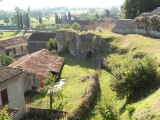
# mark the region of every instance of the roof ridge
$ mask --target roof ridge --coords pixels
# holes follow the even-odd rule
[[[20,65],[24,63],[32,57],[42,51],[46,49],[42,49],[42,50],[35,52],[31,54],[28,54],[29,57],[25,59],[27,60],[25,60],[13,67],[14,68],[15,68]],[[25,57],[25,56],[24,55],[24,57]]]

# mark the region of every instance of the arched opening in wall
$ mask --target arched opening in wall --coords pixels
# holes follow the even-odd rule
[[[93,54],[91,51],[88,51],[86,57],[87,59],[92,60]]]

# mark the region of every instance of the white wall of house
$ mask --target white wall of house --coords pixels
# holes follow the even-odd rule
[[[12,57],[19,55],[24,55],[28,53],[27,44],[28,43],[20,43],[22,44],[18,44],[10,46],[6,46],[5,49],[6,50],[12,49],[10,50],[12,50],[9,54],[9,56],[13,56]],[[15,52],[17,53],[14,53],[13,49],[15,48]],[[23,48],[22,49],[22,47],[23,47]],[[6,53],[6,55],[7,55],[7,54]]]
[[[19,74],[19,75],[12,77],[12,78],[5,81],[1,83],[0,84],[0,92],[4,90],[5,88],[6,90],[7,88],[8,98],[9,103],[7,104],[9,108],[17,108],[19,109],[18,113],[17,113],[13,116],[13,120],[17,120],[21,118],[25,112],[25,102],[24,95],[23,80],[24,74]],[[2,105],[2,100],[0,95],[0,105]]]
[[[39,75],[31,74],[26,74],[26,77],[24,83],[24,93],[26,93],[28,91],[35,91],[39,89],[40,87],[40,76]]]

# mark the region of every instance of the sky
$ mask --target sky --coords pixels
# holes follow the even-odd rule
[[[13,10],[15,7],[16,6],[20,7],[22,9],[27,9],[27,8],[29,5],[31,9],[39,8],[54,7],[65,6],[69,8],[76,7],[104,7],[121,6],[125,0],[0,0],[0,10]]]

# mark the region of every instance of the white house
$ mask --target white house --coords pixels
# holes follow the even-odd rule
[[[0,43],[0,54],[9,56],[14,57],[18,56],[25,55],[28,53],[27,43],[28,39],[30,36],[31,35],[27,35],[25,36],[21,36],[10,38],[5,40],[1,40]]]
[[[17,68],[6,67],[4,66],[0,66],[0,110],[3,106],[7,105],[9,109],[9,111],[13,113],[13,120],[18,120],[23,117],[23,116],[25,112],[25,106],[24,93],[23,84],[24,84],[23,80],[24,74],[22,73],[23,71]]]

